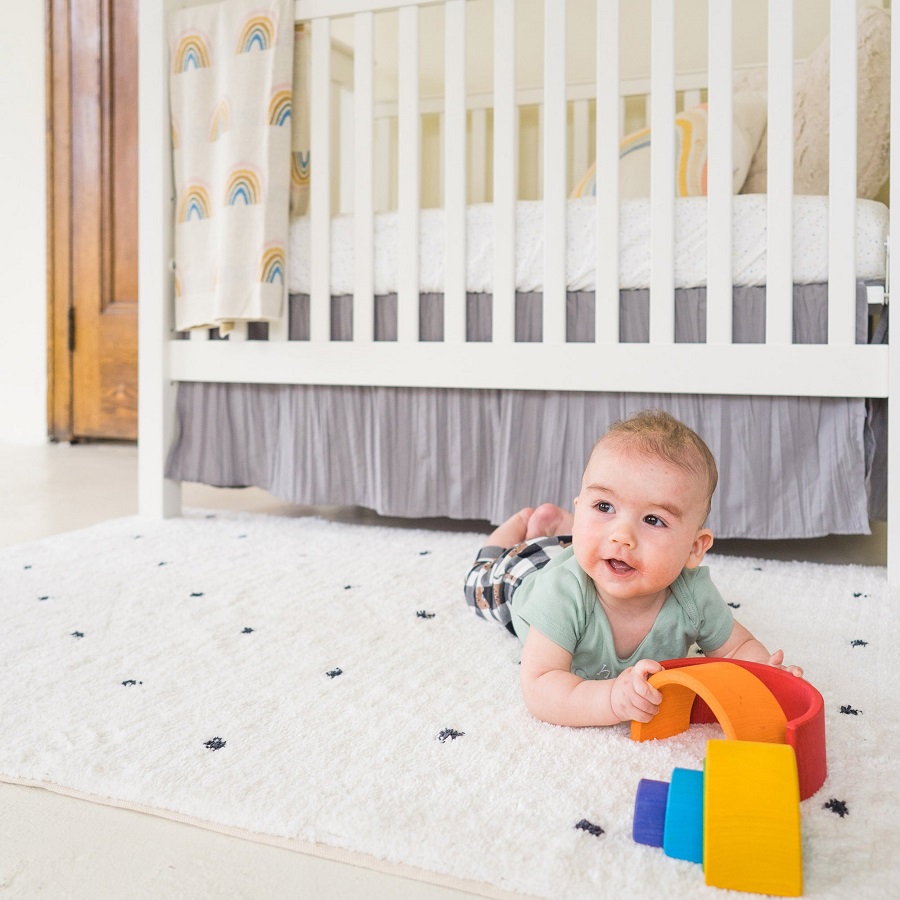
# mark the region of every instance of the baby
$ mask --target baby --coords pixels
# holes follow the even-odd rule
[[[663,668],[657,660],[684,657],[694,642],[707,657],[745,659],[781,667],[800,677],[802,668],[782,665],[783,651],[770,652],[737,620],[700,564],[713,542],[713,533],[704,526],[718,478],[716,463],[706,444],[696,433],[664,411],[645,411],[612,425],[591,451],[573,514],[551,504],[521,510],[492,532],[465,581],[466,600],[479,616],[494,618],[523,641],[520,681],[526,708],[538,718],[558,725],[597,726],[632,720],[647,722],[657,713],[662,696],[646,679]]]

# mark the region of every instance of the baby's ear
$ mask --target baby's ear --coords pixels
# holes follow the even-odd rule
[[[693,568],[700,565],[705,555],[713,545],[714,539],[712,531],[706,528],[703,528],[698,531],[693,543],[687,565],[688,568]]]

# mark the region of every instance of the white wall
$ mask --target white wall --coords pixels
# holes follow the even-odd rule
[[[47,320],[45,118],[44,5],[42,0],[21,2],[3,0],[3,27],[0,31],[0,122],[4,123],[1,156],[7,174],[4,189],[3,213],[0,217],[0,423],[0,443],[44,443],[47,439]]]

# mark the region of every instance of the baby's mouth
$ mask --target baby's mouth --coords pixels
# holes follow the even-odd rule
[[[617,574],[625,575],[634,570],[632,567],[623,561],[618,559],[609,559],[607,562],[608,566]]]

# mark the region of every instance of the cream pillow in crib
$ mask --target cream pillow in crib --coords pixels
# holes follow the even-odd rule
[[[707,131],[708,109],[705,103],[678,114],[675,118],[676,141],[675,196],[701,196],[707,194]],[[753,157],[765,127],[766,115],[766,96],[760,92],[745,92],[735,96],[733,103],[733,191],[739,192],[747,175]],[[650,153],[651,135],[649,127],[625,136],[620,144],[619,190],[621,199],[648,197],[650,193]],[[572,198],[596,195],[596,164],[592,164],[571,194]]]
[[[858,101],[857,196],[874,200],[887,179],[889,171],[890,84],[890,14],[883,9],[868,6],[859,12],[857,32]],[[829,91],[830,49],[827,37],[802,66],[795,79],[794,102],[794,192],[798,194],[825,195],[828,191]],[[764,133],[755,154],[741,193],[764,193],[767,189],[767,137]],[[766,88],[766,71],[762,69],[737,76],[749,86]]]

